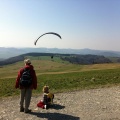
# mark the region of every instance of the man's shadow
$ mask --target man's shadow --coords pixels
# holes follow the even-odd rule
[[[47,118],[49,120],[81,120],[79,119],[81,118],[77,117],[74,116],[61,113],[44,113],[36,112],[32,112],[29,114],[34,115],[40,118]],[[56,109],[57,110],[65,108],[65,106],[57,105],[59,104],[55,104],[53,105],[48,109]]]
[[[59,113],[46,113],[34,112],[29,113],[32,115],[35,115],[40,118],[47,118],[47,120],[81,120],[79,119],[81,118],[70,115]]]

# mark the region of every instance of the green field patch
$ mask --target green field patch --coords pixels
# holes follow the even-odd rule
[[[52,92],[64,92],[76,90],[81,90],[94,88],[110,86],[116,85],[120,85],[120,64],[116,63],[106,64],[101,64],[85,65],[71,64],[67,62],[64,62],[59,59],[59,57],[54,58],[52,61],[50,57],[48,58],[44,56],[41,57],[43,57],[42,59],[38,59],[34,57],[32,58],[35,58],[31,60],[37,75],[38,83],[38,89],[33,91],[34,94],[38,94],[42,93],[42,89],[44,85],[49,85]],[[0,69],[0,97],[7,96],[19,95],[19,89],[15,89],[15,82],[19,69],[23,67],[24,66],[24,62],[22,61],[10,65],[2,66]]]
[[[120,69],[112,69],[110,70],[97,70],[93,71],[75,72],[71,73],[57,74],[47,74],[39,75],[37,76],[38,80],[38,86],[37,90],[34,90],[33,94],[38,94],[42,92],[42,89],[44,85],[49,85],[51,90],[51,91],[56,92],[65,92],[69,91],[78,90],[88,89],[102,87],[108,86],[119,85],[120,83]],[[7,96],[11,96],[20,94],[19,93],[19,89],[15,89],[15,78],[8,78],[4,79],[0,79],[0,97]]]

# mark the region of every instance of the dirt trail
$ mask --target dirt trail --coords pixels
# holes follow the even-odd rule
[[[43,96],[33,96],[31,100],[31,103],[30,108],[32,109],[32,113],[30,114],[20,113],[19,110],[19,97],[9,98],[5,98],[0,100],[0,120],[120,120],[120,86],[115,86],[117,87],[105,88],[95,89],[80,91],[65,93],[61,93],[55,94],[54,104],[53,108],[51,108],[47,110],[39,108],[40,109],[36,108],[36,105],[38,102],[42,97]]]

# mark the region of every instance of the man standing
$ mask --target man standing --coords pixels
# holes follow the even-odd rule
[[[20,88],[21,92],[20,90],[20,112],[23,112],[28,113],[32,111],[29,109],[29,107],[30,103],[32,94],[32,90],[35,89],[37,89],[37,79],[35,71],[33,65],[31,65],[31,63],[30,59],[26,59],[24,60],[25,66],[19,70],[18,75],[16,79],[16,83],[15,86],[16,90],[18,88]],[[24,104],[25,101],[25,106]],[[29,84],[28,82],[29,80]]]

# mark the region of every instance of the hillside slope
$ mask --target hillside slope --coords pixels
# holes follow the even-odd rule
[[[45,56],[49,56],[51,59],[52,61],[54,57],[57,57],[64,61],[69,61],[70,63],[77,64],[93,64],[108,63],[112,63],[112,61],[110,59],[103,56],[93,55],[85,55],[69,54],[61,54],[45,53],[27,53],[25,54],[24,54],[17,56],[6,59],[2,61],[0,61],[0,64],[1,66],[15,63],[21,61],[22,61],[26,58],[29,58],[30,56],[34,57]]]

